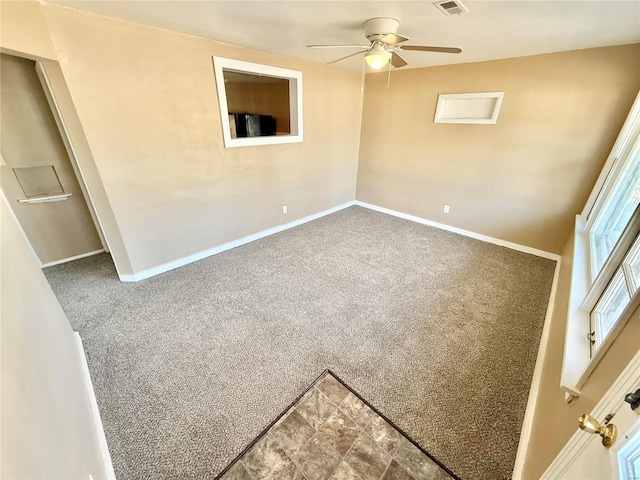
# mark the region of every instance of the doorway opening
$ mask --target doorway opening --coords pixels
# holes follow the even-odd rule
[[[2,53],[0,59],[2,66],[0,76],[0,136],[0,161],[2,193],[21,227],[42,267],[50,266],[109,251],[104,235],[91,201],[48,84],[46,75],[40,64],[29,59]]]

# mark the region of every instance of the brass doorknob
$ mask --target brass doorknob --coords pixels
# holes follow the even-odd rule
[[[588,433],[597,434],[602,437],[602,444],[607,448],[611,447],[615,442],[617,438],[617,427],[613,424],[607,424],[603,426],[593,417],[588,414],[583,414],[578,420],[580,428]]]

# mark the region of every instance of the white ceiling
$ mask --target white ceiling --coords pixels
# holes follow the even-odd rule
[[[429,1],[221,1],[165,0],[143,1],[99,0],[48,0],[54,3],[77,9],[288,56],[325,63],[357,51],[347,49],[323,50],[304,48],[308,44],[321,43],[367,45],[362,26],[365,19],[387,15],[400,20],[399,33],[412,38],[407,44],[461,47],[464,53],[456,55],[410,51],[403,54],[411,68],[488,60],[611,45],[640,42],[640,0],[615,0],[584,1],[576,0],[492,1],[466,0],[465,4],[471,12],[458,16],[445,16]],[[360,70],[363,57],[358,56],[335,64],[340,67]]]

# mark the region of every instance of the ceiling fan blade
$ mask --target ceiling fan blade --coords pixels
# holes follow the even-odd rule
[[[395,45],[409,40],[409,38],[398,34],[395,34],[391,33],[393,34],[388,34],[380,39],[379,41],[385,44],[390,45]]]
[[[399,46],[400,49],[407,51],[424,51],[429,52],[448,53],[457,54],[462,52],[462,49],[454,47],[443,47],[431,46],[409,45],[405,45],[403,46]]]
[[[353,48],[370,49],[370,44],[369,46],[355,45],[325,45],[322,44],[318,45],[306,45],[306,47],[311,48]]]
[[[392,52],[391,64],[396,68],[399,68],[404,66],[408,64],[407,63],[400,55],[395,52]]]
[[[352,54],[351,54],[333,61],[326,63],[328,64],[332,64],[357,55],[364,53],[365,52],[357,52]]]

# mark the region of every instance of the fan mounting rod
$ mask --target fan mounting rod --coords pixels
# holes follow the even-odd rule
[[[396,34],[400,23],[397,19],[385,17],[380,17],[367,20],[364,24],[366,38],[371,41],[379,40],[389,34]]]

